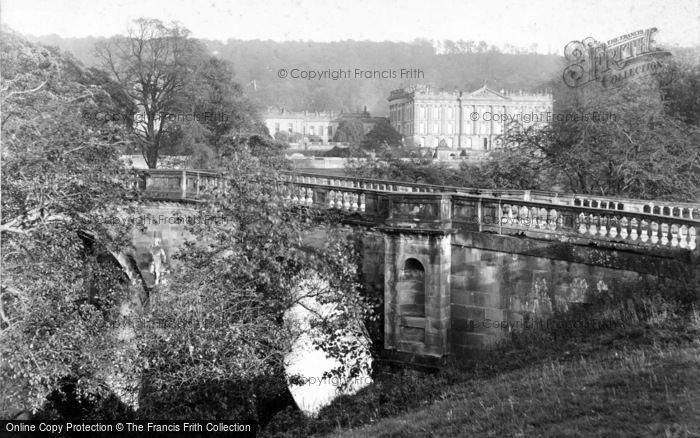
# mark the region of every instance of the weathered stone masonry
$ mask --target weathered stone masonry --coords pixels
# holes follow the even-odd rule
[[[542,317],[626,284],[656,285],[700,278],[699,251],[697,245],[697,231],[700,226],[699,206],[691,204],[674,205],[630,200],[589,199],[545,192],[465,189],[315,175],[286,174],[287,202],[312,208],[330,208],[346,212],[345,222],[364,226],[362,275],[367,291],[384,296],[384,348],[388,354],[399,354],[406,358],[444,359],[449,356],[469,359],[504,336],[503,324],[515,327],[534,317]],[[174,191],[158,190],[161,184],[149,182],[154,199],[175,198],[187,200],[218,184],[210,174],[195,172],[152,171],[151,178],[163,178]],[[160,233],[165,240],[181,241],[181,236],[170,236],[172,229]]]

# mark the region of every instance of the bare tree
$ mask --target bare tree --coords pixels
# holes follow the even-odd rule
[[[198,57],[204,53],[195,39],[189,39],[189,31],[176,23],[165,25],[159,20],[142,18],[134,21],[126,36],[113,37],[107,42],[97,46],[96,51],[104,66],[134,101],[139,108],[140,113],[135,116],[133,126],[143,137],[142,152],[149,168],[155,168],[164,134],[176,125],[184,98],[183,92],[196,67]]]

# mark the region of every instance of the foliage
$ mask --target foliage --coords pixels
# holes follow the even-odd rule
[[[352,119],[342,119],[339,124],[334,135],[333,140],[335,142],[349,143],[355,145],[359,144],[363,140],[365,135],[363,123],[358,120]]]
[[[322,71],[331,66],[352,66],[362,71],[374,70],[390,61],[393,66],[408,66],[422,70],[425,78],[430,80],[436,89],[454,90],[456,86],[467,91],[479,89],[485,81],[506,89],[533,89],[541,87],[548,78],[562,73],[561,56],[533,53],[533,47],[519,48],[507,44],[497,50],[481,41],[450,41],[434,42],[422,39],[406,42],[339,41],[331,42],[286,41],[253,41],[230,39],[226,41],[201,40],[209,53],[216,51],[221,59],[228,61],[237,68],[237,79],[245,86],[246,92],[260,107],[281,106],[293,111],[338,111],[353,112],[366,105],[372,113],[387,113],[388,107],[387,98],[391,90],[407,85],[406,80],[399,77],[373,81],[350,80],[328,81],[293,81],[277,78],[275,67],[304,65],[306,69]],[[44,37],[46,41],[72,51],[86,63],[95,62],[88,49],[95,43],[94,39],[86,38],[78,40],[54,36]]]
[[[700,126],[700,61],[700,53],[697,47],[689,53],[674,54],[674,58],[669,61],[664,69],[659,75],[660,89],[667,113],[690,125]]]
[[[362,147],[366,149],[376,149],[374,150],[400,147],[402,144],[402,136],[387,122],[382,122],[377,124],[365,135],[365,139],[362,143]]]
[[[54,50],[33,45],[10,33],[3,33],[2,57],[3,71],[1,99],[3,107],[2,194],[2,286],[0,298],[0,385],[3,389],[0,409],[6,418],[17,408],[38,409],[48,394],[68,379],[75,379],[75,391],[79,394],[110,392],[106,381],[112,376],[131,372],[129,357],[117,332],[108,329],[121,321],[118,303],[129,297],[123,272],[110,253],[119,253],[130,231],[126,226],[108,223],[105,218],[115,216],[129,193],[133,175],[119,160],[119,145],[126,137],[122,123],[100,122],[84,115],[112,111],[117,105],[106,91],[90,83],[94,78],[73,59]]]
[[[326,157],[361,158],[367,158],[367,153],[363,150],[357,147],[344,147],[334,146],[333,148],[319,155]]]
[[[287,131],[279,131],[274,134],[275,140],[286,143],[298,143],[302,140],[303,136],[302,134],[294,132],[291,133]]]
[[[108,42],[97,44],[96,51],[104,66],[138,107],[141,114],[134,127],[143,135],[142,151],[149,168],[155,168],[164,137],[169,132],[177,125],[176,121],[188,112],[185,90],[192,79],[200,62],[202,49],[196,42],[188,37],[189,31],[176,24],[164,25],[161,21],[153,19],[137,19],[129,30],[126,37],[118,36],[111,38]]]
[[[542,129],[512,130],[506,141],[512,154],[520,161],[531,161],[533,168],[553,177],[549,181],[559,182],[570,192],[629,197],[680,200],[692,200],[700,197],[700,151],[694,141],[700,133],[697,127],[685,123],[669,114],[661,99],[658,84],[655,80],[647,78],[640,81],[630,81],[620,88],[605,91],[594,87],[562,91],[557,100],[556,117],[550,125]]]
[[[234,81],[232,69],[228,63],[213,57],[203,61],[198,66],[182,92],[189,106],[183,107],[186,114],[193,114],[192,118],[176,123],[171,131],[166,131],[163,140],[163,152],[178,155],[191,155],[196,163],[202,167],[209,167],[219,154],[228,134],[243,135],[262,134],[256,109],[243,93],[240,85]]]
[[[140,415],[150,418],[259,418],[257,403],[280,396],[286,384],[283,372],[283,360],[292,343],[299,335],[299,327],[284,318],[292,306],[311,296],[320,303],[332,304],[337,310],[329,315],[319,315],[313,326],[327,335],[315,341],[334,357],[344,358],[348,370],[363,366],[352,357],[354,346],[343,337],[341,329],[362,331],[362,322],[369,310],[357,287],[356,253],[344,235],[330,228],[319,249],[306,245],[302,237],[319,229],[315,212],[295,208],[284,202],[285,190],[279,184],[280,163],[264,155],[257,157],[251,153],[255,148],[231,148],[220,170],[228,182],[225,189],[211,189],[209,201],[201,206],[201,215],[215,220],[193,224],[191,231],[195,237],[180,253],[178,270],[171,282],[152,296],[151,314],[147,318],[160,330],[143,330],[141,351],[148,363]],[[312,287],[298,288],[300,284],[315,276],[323,281]]]

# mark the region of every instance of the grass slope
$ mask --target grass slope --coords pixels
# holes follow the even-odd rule
[[[625,349],[619,352],[608,352],[566,361],[557,360],[488,378],[478,379],[445,388],[444,400],[422,408],[360,428],[333,434],[338,437],[420,437],[543,436],[606,437],[610,436],[651,437],[700,435],[700,347],[696,342],[683,345]]]
[[[597,329],[540,329],[511,334],[509,339],[470,364],[458,363],[432,374],[404,368],[385,367],[376,371],[374,383],[352,396],[340,396],[315,418],[308,419],[292,408],[282,412],[262,431],[262,436],[280,437],[315,436],[359,437],[531,437],[610,437],[700,436],[700,315],[697,311],[700,291],[697,286],[678,291],[629,289],[612,294],[567,314],[571,321],[597,319],[618,323]]]

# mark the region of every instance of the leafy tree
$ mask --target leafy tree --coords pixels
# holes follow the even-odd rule
[[[321,154],[322,156],[327,157],[340,157],[347,158],[351,157],[358,158],[367,158],[367,153],[363,149],[356,147],[344,147],[334,146],[333,148]]]
[[[700,64],[697,60],[700,55],[697,48],[689,53],[676,54],[669,62],[667,66],[659,75],[662,97],[667,113],[688,124],[700,127]]]
[[[195,116],[190,120],[179,123],[173,135],[168,135],[167,141],[175,154],[197,155],[197,148],[204,149],[208,156],[218,156],[225,136],[231,132],[239,135],[264,134],[260,129],[260,119],[255,108],[243,93],[240,85],[234,81],[232,69],[228,63],[217,58],[212,57],[198,66],[196,71],[183,92],[190,104],[187,112]]]
[[[413,156],[409,158],[404,158],[399,151],[388,151],[374,159],[369,159],[362,161],[350,161],[346,167],[347,172],[352,176],[359,177],[372,178],[430,184],[449,184],[454,180],[448,175],[454,175],[453,171],[447,168],[445,164],[428,157]]]
[[[280,131],[274,134],[275,140],[285,143],[289,144],[290,143],[296,143],[300,142],[303,137],[303,135],[299,133],[293,132],[291,133],[287,131]]]
[[[261,403],[286,391],[286,383],[283,371],[284,356],[299,334],[299,327],[284,317],[291,307],[312,297],[320,302],[332,305],[336,311],[318,317],[312,326],[326,335],[317,340],[333,357],[343,358],[349,370],[362,366],[354,355],[357,346],[346,341],[341,333],[349,327],[360,335],[365,334],[361,322],[367,315],[369,306],[358,292],[355,252],[344,234],[328,229],[321,248],[314,249],[303,243],[302,237],[310,232],[318,232],[320,218],[310,211],[295,209],[285,202],[285,189],[279,185],[278,163],[250,154],[251,149],[236,148],[222,162],[221,170],[228,182],[226,190],[211,191],[209,201],[201,206],[203,215],[219,219],[192,225],[192,231],[196,237],[179,255],[181,267],[167,288],[159,290],[149,318],[162,322],[158,331],[145,330],[142,353],[149,366],[145,376],[141,415],[152,418],[250,418],[260,420]],[[298,289],[303,282],[307,287]]]
[[[353,144],[359,144],[363,139],[365,135],[364,130],[364,125],[359,120],[351,119],[346,119],[340,121],[340,122],[333,138],[333,142],[343,142]]]
[[[133,369],[129,350],[113,328],[120,320],[119,304],[131,296],[122,271],[109,253],[118,253],[129,237],[129,227],[105,220],[119,214],[134,177],[120,161],[118,145],[125,137],[121,123],[101,122],[84,116],[111,110],[113,104],[108,93],[98,87],[82,84],[91,76],[72,59],[54,50],[33,45],[10,33],[3,33],[2,59],[3,71],[1,98],[3,107],[2,192],[2,222],[0,226],[3,272],[0,293],[0,385],[4,389],[0,401],[0,415],[8,419],[18,409],[38,409],[47,395],[68,381],[74,382],[74,390],[80,394],[106,395],[115,376],[129,375]]]
[[[695,140],[700,133],[696,126],[690,125],[669,114],[662,101],[658,84],[652,77],[630,82],[617,89],[605,90],[591,87],[560,92],[555,117],[552,124],[542,129],[513,130],[505,141],[512,153],[521,156],[548,177],[550,186],[561,182],[567,191],[612,196],[684,200],[695,200],[700,194],[700,155]]]
[[[391,147],[400,147],[402,144],[402,136],[387,122],[382,122],[375,125],[374,128],[367,133],[363,142],[362,141],[362,146],[367,149],[377,149]]]
[[[101,60],[103,65],[137,105],[143,116],[136,123],[135,128],[143,135],[142,152],[149,168],[155,168],[165,134],[177,126],[177,122],[189,108],[184,92],[197,69],[202,50],[199,44],[188,37],[189,31],[176,24],[164,25],[161,21],[152,19],[137,19],[129,30],[126,37],[118,36],[96,46],[97,55]]]

